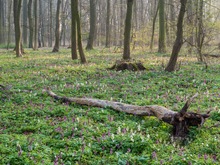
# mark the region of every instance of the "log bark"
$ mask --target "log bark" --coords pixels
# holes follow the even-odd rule
[[[143,106],[133,105],[117,102],[104,100],[89,98],[79,98],[71,97],[59,96],[57,95],[53,92],[49,90],[43,90],[43,92],[45,92],[50,96],[56,100],[57,100],[63,103],[69,103],[71,102],[76,103],[81,105],[85,105],[95,107],[106,108],[108,107],[116,111],[123,112],[134,115],[139,116],[154,116],[163,121],[173,126],[172,135],[175,138],[181,139],[185,139],[186,138],[189,131],[190,126],[196,126],[198,127],[203,125],[205,121],[205,119],[209,117],[209,112],[205,114],[200,114],[191,112],[187,112],[188,109],[194,98],[198,96],[198,94],[195,95],[188,100],[180,112],[176,112],[169,109],[165,107],[157,105],[153,105]]]

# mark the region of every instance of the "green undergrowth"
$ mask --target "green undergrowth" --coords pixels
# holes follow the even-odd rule
[[[219,126],[214,127],[220,120],[220,61],[216,59],[209,59],[209,67],[205,70],[205,66],[199,63],[192,57],[181,57],[181,67],[178,72],[168,73],[163,71],[163,66],[168,60],[169,56],[160,54],[141,52],[134,52],[132,58],[142,61],[147,70],[142,72],[120,72],[105,70],[113,65],[115,61],[121,58],[121,53],[115,53],[112,49],[94,50],[86,53],[88,64],[81,65],[79,61],[71,61],[70,49],[62,49],[60,53],[53,54],[49,49],[34,51],[27,49],[23,58],[16,58],[13,51],[0,50],[0,84],[6,86],[7,90],[0,90],[0,164],[22,165],[27,164],[63,164],[68,165],[75,164],[90,165],[107,164],[111,165],[116,164],[122,165],[133,164],[137,165],[154,164],[177,164],[182,165],[220,164],[220,131]],[[192,128],[188,138],[184,143],[173,142],[170,135],[172,127],[154,117],[139,117],[116,112],[110,109],[106,109],[69,104],[60,104],[41,91],[48,87],[59,95],[70,97],[87,97],[124,102],[129,104],[142,105],[161,105],[176,111],[181,109],[188,97],[198,92],[200,94],[189,109],[194,112],[205,112],[212,109],[211,116],[205,123],[203,127],[197,129]]]

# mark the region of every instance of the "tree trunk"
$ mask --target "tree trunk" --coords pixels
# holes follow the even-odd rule
[[[8,9],[8,25],[9,23],[8,27],[7,42],[7,51],[9,49],[9,45],[11,41],[11,35],[10,37],[11,33],[11,14],[12,4],[12,0],[9,0]]]
[[[185,12],[186,8],[187,0],[180,0],[181,4],[181,5],[178,18],[177,29],[176,39],[173,47],[171,56],[168,64],[166,68],[165,67],[165,71],[171,72],[175,70],[175,68],[178,56],[179,53],[183,43],[183,24]]]
[[[57,3],[56,19],[56,23],[55,38],[55,44],[53,49],[52,52],[59,52],[60,40],[60,12],[61,0],[58,0]]]
[[[129,60],[131,58],[130,55],[130,46],[131,30],[132,15],[133,9],[132,11],[133,5],[134,0],[127,0],[127,10],[125,24],[124,39],[124,46],[123,59],[125,60]]]
[[[16,45],[15,47],[16,53],[16,57],[22,57],[21,44],[21,33],[20,20],[21,6],[22,0],[15,0],[13,1],[14,3],[13,2],[14,8],[14,18],[15,34],[15,41]]]
[[[37,4],[38,0],[33,1],[35,2],[34,5],[34,16],[35,20],[34,35],[34,48],[32,49],[37,50],[38,48],[38,19],[37,12],[38,2]]]
[[[175,31],[176,33],[175,22],[176,15],[175,12],[175,4],[174,0],[169,0],[170,4],[170,8],[169,6],[170,11],[169,16],[170,14],[170,25],[169,29],[170,33],[169,32],[170,36],[169,35],[170,39],[170,40],[173,45],[173,41],[175,40]]]
[[[188,49],[188,53],[191,54],[192,52],[192,47],[194,44],[194,17],[195,19],[193,12],[194,3],[193,0],[189,0],[188,2],[187,9],[187,19],[188,17],[187,21],[189,28],[188,33],[187,33],[189,37],[187,39],[188,44],[187,45]]]
[[[44,47],[45,47],[44,32],[44,27],[45,29],[44,24],[44,20],[45,22],[44,18],[45,19],[43,11],[44,10],[43,7],[42,2],[43,4],[42,0],[39,0],[39,10],[40,22],[39,20],[40,27],[40,31],[39,29],[40,37],[39,35],[41,42],[41,46]]]
[[[165,35],[165,11],[164,13],[165,6],[164,8],[165,4],[165,1],[163,0],[159,0],[158,4],[159,6],[159,39],[158,52],[161,53],[165,53],[166,51],[166,47],[165,40],[166,42]]]
[[[76,4],[76,0],[71,0],[71,17],[72,15],[71,22],[71,49],[72,59],[74,60],[78,58],[77,55],[77,41],[76,30],[77,32],[76,25],[77,14],[75,9],[77,8]]]
[[[49,43],[48,41],[49,45],[48,43],[49,47],[52,47],[53,39],[52,35],[53,37],[52,33],[53,21],[53,13],[52,15],[53,11],[53,0],[49,0],[49,18],[50,16],[49,25],[49,35],[48,33],[49,37],[48,40],[49,38]]]
[[[29,48],[33,48],[33,28],[34,30],[33,26],[32,11],[32,2],[34,1],[30,0],[29,0],[28,5],[28,15],[29,29]]]
[[[204,4],[204,0],[201,0],[197,3],[199,3],[199,7],[198,18],[197,17],[198,23],[198,28],[197,41],[197,45],[198,57],[198,61],[203,62],[204,62],[203,56],[202,54],[202,50],[204,39],[204,35],[205,35],[203,31],[204,27],[203,26],[203,14],[204,14],[203,10]]]
[[[107,0],[107,11],[106,26],[106,42],[105,47],[108,48],[110,47],[110,21],[111,7],[111,1],[109,0]]]
[[[205,119],[209,117],[209,112],[206,114],[199,114],[191,112],[187,112],[188,109],[190,105],[194,99],[198,94],[195,95],[189,99],[179,113],[168,109],[162,106],[155,105],[141,106],[126,104],[118,102],[88,98],[72,98],[59,96],[49,90],[44,90],[48,95],[52,97],[56,100],[60,101],[63,103],[72,103],[70,102],[76,103],[81,105],[85,105],[95,107],[105,108],[108,107],[112,109],[120,112],[124,112],[130,114],[138,116],[154,116],[163,121],[173,126],[173,130],[172,133],[173,137],[177,138],[182,140],[186,138],[188,134],[190,126],[198,126],[196,127],[203,125],[205,121]]]
[[[77,14],[76,17],[77,30],[78,44],[79,53],[80,57],[81,63],[84,63],[82,64],[86,63],[86,60],[82,45],[81,32],[81,24],[80,17],[78,9],[78,0],[76,0],[76,4],[75,7],[76,7],[75,9]]]
[[[3,24],[4,20],[4,4],[3,0],[0,0],[0,44],[3,44],[4,42],[4,22]]]
[[[96,0],[90,0],[90,29],[88,41],[86,48],[87,50],[91,50],[93,49],[94,39],[95,41],[96,29],[96,23],[97,19],[96,14]]]
[[[159,9],[159,2],[157,6],[157,7],[153,20],[152,32],[150,45],[150,49],[152,52],[154,41],[154,37],[155,27],[157,16]]]
[[[28,27],[27,22],[27,18],[28,10],[27,12],[28,7],[27,4],[27,0],[23,0],[23,35],[22,33],[23,38],[23,42],[26,46],[27,44],[27,38],[28,34],[27,36],[27,28],[28,30],[27,26]]]
[[[124,23],[123,16],[124,15],[123,8],[124,10],[123,4],[124,6],[123,0],[120,0],[120,26],[119,24],[120,28],[120,34],[119,45],[122,46],[123,46],[123,27]]]

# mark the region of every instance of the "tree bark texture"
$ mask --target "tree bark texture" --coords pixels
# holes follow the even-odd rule
[[[183,107],[180,112],[176,112],[166,108],[162,106],[155,105],[141,106],[126,104],[118,102],[88,98],[82,98],[64,97],[56,95],[55,93],[49,90],[42,90],[45,92],[50,96],[56,100],[60,101],[63,103],[69,103],[71,102],[76,103],[81,105],[85,105],[95,107],[107,108],[108,107],[112,109],[120,112],[124,112],[130,114],[138,116],[154,116],[163,121],[173,126],[173,129],[172,134],[175,138],[179,138],[184,139],[186,138],[189,131],[190,126],[200,126],[204,124],[205,120],[205,119],[209,117],[209,114],[199,114],[191,112],[187,112],[188,109],[190,105],[194,99],[198,94],[195,95],[188,100]]]
[[[22,0],[14,0],[13,3],[14,1],[13,5],[14,3],[14,18],[15,34],[15,41],[16,45],[15,47],[16,53],[16,57],[22,57],[21,42],[21,31],[20,22],[21,6]]]
[[[164,12],[165,8],[165,0],[159,0],[158,4],[159,6],[159,39],[158,52],[161,53],[165,53],[166,51],[165,36],[165,10]]]
[[[131,58],[130,55],[130,48],[131,32],[131,24],[132,20],[133,6],[134,0],[127,0],[127,10],[125,23],[124,38],[124,46],[123,59],[125,60],[129,60]]]
[[[194,30],[195,32],[194,25],[194,19],[195,17],[193,13],[193,10],[195,6],[193,0],[189,0],[187,4],[187,23],[189,27],[188,33],[186,34],[188,34],[187,43],[188,43],[187,45],[189,54],[193,53],[192,52],[192,45],[194,45]]]
[[[49,25],[49,35],[48,33],[49,37],[48,35],[49,42],[48,40],[49,45],[48,43],[49,47],[52,47],[53,39],[52,31],[53,25],[53,0],[49,0],[49,18],[50,16]]]
[[[93,49],[94,39],[95,41],[96,29],[96,24],[97,20],[96,11],[96,0],[90,0],[90,29],[88,41],[86,48],[88,50],[89,50]]]
[[[72,15],[71,22],[71,51],[72,59],[74,60],[78,58],[77,53],[77,38],[76,34],[77,30],[76,23],[77,15],[77,11],[75,9],[77,8],[76,4],[77,6],[76,0],[71,0],[71,17]]]
[[[111,7],[111,1],[109,0],[107,0],[107,8],[106,23],[106,45],[105,43],[106,48],[109,48],[110,46],[110,21]]]
[[[165,69],[165,71],[171,72],[175,70],[175,68],[177,61],[178,55],[182,46],[183,42],[183,24],[185,12],[186,8],[187,0],[180,0],[181,4],[181,5],[178,18],[177,29],[176,39],[172,50],[172,53],[167,66]]]
[[[9,0],[8,9],[8,18],[7,18],[9,25],[11,22],[11,14],[12,4],[12,0]],[[10,37],[11,33],[11,27],[10,24],[8,28],[7,39],[7,51],[9,49],[9,45],[11,41],[11,35]]]
[[[201,0],[197,3],[199,3],[199,7],[198,10],[199,8],[198,16],[197,21],[198,19],[198,28],[197,41],[197,45],[198,57],[198,61],[203,62],[204,60],[204,58],[202,54],[202,50],[204,39],[204,34],[205,36],[203,29],[204,29],[203,24],[203,17],[204,11],[203,13],[204,4],[204,0]]]
[[[45,47],[45,41],[44,39],[45,35],[44,33],[45,29],[44,31],[45,25],[45,21],[44,8],[42,4],[43,2],[43,0],[39,0],[39,18],[40,16],[39,25],[40,23],[39,27],[40,25],[39,34],[39,41],[41,41],[41,47]]]
[[[159,9],[159,5],[158,3],[157,7],[153,20],[152,32],[150,45],[150,49],[152,52],[154,42],[154,38],[155,26],[158,13]]]
[[[57,3],[56,19],[56,23],[55,38],[55,44],[53,49],[52,52],[59,52],[60,40],[60,12],[61,0],[58,0]]]
[[[3,22],[4,18],[3,15],[4,17],[3,13],[4,9],[3,0],[0,0],[0,44],[3,44],[4,42],[4,27]]]
[[[27,4],[28,4],[27,0],[23,0],[23,30],[22,28],[23,32],[22,34],[23,40],[23,42],[26,46],[27,44],[27,36],[28,38],[27,32],[28,26],[27,22],[27,18],[28,10],[27,12],[28,9]]]
[[[32,9],[32,5],[33,1],[31,0],[29,0],[28,5],[28,15],[29,29],[29,48],[33,48],[33,33],[34,31],[33,24]]]
[[[77,39],[78,44],[78,48],[80,57],[81,63],[86,63],[86,59],[83,49],[81,35],[81,24],[80,17],[78,9],[78,0],[76,0],[76,6],[75,4],[76,10],[75,8],[76,12],[77,15],[76,16],[77,32],[77,36],[78,40]]]
[[[34,3],[34,17],[35,21],[34,25],[35,23],[34,30],[34,50],[37,50],[38,48],[38,17],[37,12],[38,14],[37,10],[38,6],[38,0],[35,0]]]

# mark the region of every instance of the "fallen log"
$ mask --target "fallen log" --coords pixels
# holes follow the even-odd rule
[[[216,58],[220,58],[220,55],[214,54],[202,54],[206,57],[211,57]]]
[[[194,98],[198,96],[198,94],[195,95],[188,100],[183,107],[180,112],[176,112],[166,108],[162,106],[156,105],[140,106],[127,104],[118,102],[88,98],[79,98],[71,97],[59,96],[57,95],[53,92],[49,90],[43,90],[43,92],[45,92],[50,96],[56,100],[57,100],[63,103],[69,103],[71,102],[76,103],[81,105],[85,105],[95,107],[99,107],[104,108],[108,107],[112,109],[117,111],[135,115],[140,116],[154,116],[163,121],[173,126],[172,135],[175,138],[180,139],[182,140],[186,138],[189,132],[189,130],[190,126],[194,126],[198,127],[203,125],[205,121],[205,119],[209,117],[209,112],[205,114],[194,113],[192,112],[187,112],[188,109]]]

